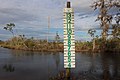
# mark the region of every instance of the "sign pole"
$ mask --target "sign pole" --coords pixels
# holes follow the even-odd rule
[[[74,11],[72,7],[71,9],[70,1],[68,1],[66,7],[65,9],[64,7],[63,13],[64,11],[64,16],[63,14],[64,20],[63,18],[64,22],[64,68],[66,68],[66,76],[67,80],[70,78],[70,70],[71,68],[75,68],[75,43],[74,28]]]

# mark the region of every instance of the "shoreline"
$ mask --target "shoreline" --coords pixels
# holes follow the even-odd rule
[[[64,49],[38,49],[40,50],[34,49],[25,49],[13,47],[3,46],[0,45],[0,47],[8,49],[16,50],[27,51],[40,52],[64,52]],[[93,51],[89,50],[75,50],[75,52],[90,52],[91,53]]]
[[[20,49],[13,47],[1,46],[0,44],[0,47],[8,49],[15,50],[26,51],[39,52],[64,52],[64,49],[40,49],[42,50],[38,49],[40,50],[35,49],[37,50],[33,49],[24,49],[18,48]],[[91,53],[101,53],[103,51],[98,50],[94,51],[90,50],[75,50],[76,54],[77,52],[88,53],[88,52]],[[110,52],[110,53],[115,52],[116,53],[120,53],[119,51],[107,51],[105,51],[109,53]]]
[[[13,41],[6,41],[1,43],[0,46],[1,47],[9,49],[18,50],[25,51],[40,52],[64,52],[64,44],[61,42],[55,43],[57,42],[52,42],[46,43],[48,42],[44,41],[39,40],[41,41],[33,40],[28,41],[29,39],[24,42],[19,41],[18,43],[18,39],[15,43],[15,40],[13,45]],[[92,48],[93,50],[92,46],[92,42],[78,42],[80,43],[76,42],[75,45],[75,52],[90,53],[120,53],[120,52],[119,48],[112,48],[114,49],[110,48],[109,49],[106,45],[106,47],[103,51],[97,44],[96,47],[93,52]]]

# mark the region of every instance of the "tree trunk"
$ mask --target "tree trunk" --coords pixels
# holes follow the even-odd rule
[[[11,32],[13,36],[12,41],[13,45],[15,45],[15,43],[13,39],[14,38],[14,34],[15,33]]]
[[[93,38],[93,52],[94,52],[96,47],[95,44],[95,38]]]

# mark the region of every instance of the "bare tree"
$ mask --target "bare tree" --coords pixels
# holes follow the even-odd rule
[[[15,24],[13,23],[8,23],[10,24],[5,24],[7,25],[3,28],[6,30],[10,31],[12,34],[14,39],[14,34],[13,29],[15,26]],[[12,42],[14,46],[15,44],[14,40],[13,39]]]
[[[15,24],[13,23],[8,23],[10,24],[5,24],[7,25],[3,28],[6,30],[10,31],[12,34],[14,38],[14,34],[13,29],[15,26]]]
[[[113,38],[117,38],[120,39],[120,22],[119,24],[120,20],[120,13],[117,13],[115,16],[115,20],[116,24],[113,24],[112,27],[113,31],[112,32]]]
[[[106,39],[108,35],[107,36],[109,28],[113,18],[111,14],[109,14],[109,10],[114,7],[120,7],[120,1],[118,0],[98,0],[94,2],[92,6],[94,9],[94,10],[99,9],[99,14],[97,19],[96,20],[96,21],[100,21],[100,27],[101,27],[103,31],[102,32],[102,37],[105,41]]]
[[[95,41],[95,36],[96,30],[92,29],[90,29],[88,30],[88,34],[90,34],[93,39],[93,52],[95,49],[95,44],[96,46]]]
[[[55,38],[56,44],[58,42],[60,38],[57,30]]]

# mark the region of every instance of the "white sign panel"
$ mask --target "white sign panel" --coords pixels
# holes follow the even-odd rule
[[[74,13],[72,8],[64,8],[64,17],[63,15],[64,19],[63,18],[64,22],[64,68],[75,68],[75,43],[74,28]]]

